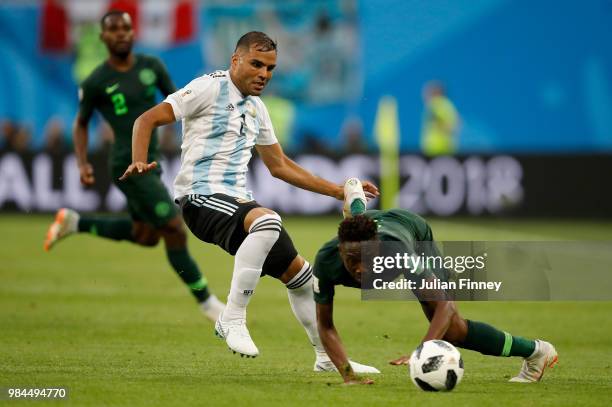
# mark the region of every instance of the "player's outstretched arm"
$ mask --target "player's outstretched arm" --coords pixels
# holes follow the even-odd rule
[[[316,306],[318,330],[321,341],[328,355],[338,370],[342,377],[345,384],[372,384],[375,382],[370,379],[361,379],[355,374],[351,366],[338,333],[333,323],[333,303],[327,304],[321,304],[317,303]]]
[[[95,181],[93,168],[89,162],[87,156],[88,134],[88,121],[83,119],[78,114],[74,121],[72,130],[74,149],[80,174],[81,183],[88,186],[93,185]]]
[[[454,319],[460,320],[456,305],[453,301],[426,301],[423,306],[424,311],[430,323],[428,330],[421,342],[438,339],[447,339],[446,336]],[[389,362],[391,365],[407,365],[410,357],[407,354]],[[458,334],[454,332],[450,335],[455,338]],[[459,323],[455,325],[459,328]]]
[[[174,112],[170,104],[163,102],[148,110],[138,117],[134,123],[132,139],[132,163],[119,179],[124,180],[130,176],[141,174],[151,171],[157,167],[157,162],[147,163],[147,155],[152,132],[157,127],[175,122]]]
[[[340,200],[344,200],[344,190],[343,185],[337,185],[320,177],[316,176],[305,169],[286,156],[279,143],[269,145],[256,145],[258,153],[273,176],[302,189],[333,197]],[[378,188],[368,181],[363,181],[362,184],[367,196],[371,198],[379,195]]]

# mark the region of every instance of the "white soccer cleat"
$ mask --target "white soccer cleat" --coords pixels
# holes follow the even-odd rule
[[[349,178],[344,185],[344,196],[343,215],[345,219],[352,217],[351,206],[355,200],[360,200],[363,204],[364,210],[367,206],[367,200],[364,192],[363,187],[359,179],[355,178]]]
[[[58,210],[54,221],[48,229],[44,245],[44,250],[48,251],[60,240],[72,234],[77,232],[78,224],[80,216],[76,211],[67,208],[63,208]]]
[[[206,317],[211,321],[216,322],[221,314],[225,308],[225,304],[218,299],[214,294],[211,294],[206,300],[200,303],[200,308]]]
[[[328,358],[317,358],[314,365],[313,372],[336,372],[338,371],[332,361]],[[349,360],[349,362],[355,374],[379,374],[380,372],[377,368],[370,366],[365,365]]]
[[[242,319],[228,322],[223,322],[219,316],[215,324],[215,334],[219,337],[225,340],[230,350],[243,356],[250,357],[254,357],[258,356],[259,352],[256,346],[252,340],[246,325],[246,321]]]
[[[529,383],[541,381],[546,367],[551,368],[558,362],[558,355],[553,345],[548,342],[536,340],[536,347],[532,355],[524,360],[521,370],[517,376],[508,381],[512,382]]]

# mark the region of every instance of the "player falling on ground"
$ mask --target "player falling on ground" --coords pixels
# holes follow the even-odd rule
[[[181,168],[175,180],[174,188],[176,200],[180,203],[185,221],[192,232],[203,241],[216,244],[235,257],[234,268],[227,306],[216,323],[216,333],[225,340],[230,349],[243,355],[254,357],[260,354],[246,327],[246,309],[261,275],[268,275],[278,279],[286,285],[291,306],[296,317],[305,329],[316,353],[315,371],[335,370],[319,340],[316,324],[315,307],[312,295],[312,273],[310,265],[297,252],[278,215],[274,211],[260,206],[246,187],[246,175],[254,146],[272,175],[295,186],[343,200],[343,187],[313,175],[288,158],[277,141],[266,107],[259,97],[272,76],[277,56],[276,43],[262,32],[249,32],[238,40],[228,71],[219,71],[197,78],[136,120],[133,132],[133,162],[125,172],[124,179],[134,179],[133,175],[144,173],[156,169],[156,163],[148,160],[146,153],[150,135],[154,127],[182,120],[183,132]],[[377,187],[365,182],[366,191],[374,196],[378,194]],[[375,368],[353,364],[354,368],[364,372],[377,372]]]
[[[344,212],[346,219],[339,225],[338,236],[323,245],[317,254],[313,271],[315,278],[314,287],[319,335],[327,352],[346,383],[372,384],[372,380],[358,378],[348,362],[347,355],[333,322],[333,302],[336,285],[360,288],[363,269],[361,253],[363,242],[382,241],[400,242],[410,253],[416,242],[433,242],[433,234],[430,227],[423,218],[406,210],[396,209],[387,211],[375,210],[366,210],[366,199],[359,181],[353,178],[345,183],[345,201]],[[557,363],[557,352],[550,343],[539,340],[530,340],[508,334],[487,324],[461,318],[454,301],[421,301],[421,306],[431,325],[422,341],[442,339],[462,348],[474,350],[486,355],[501,356],[520,356],[525,358],[520,373],[509,381],[516,382],[538,382],[542,377],[545,369]],[[407,364],[410,356],[403,356],[390,363],[394,365]]]
[[[156,246],[161,236],[165,242],[167,256],[171,265],[199,303],[205,315],[214,322],[223,308],[223,304],[209,292],[207,281],[202,275],[187,249],[187,235],[178,211],[161,180],[159,168],[141,177],[136,177],[123,182],[117,181],[131,161],[131,133],[134,120],[145,111],[154,105],[157,89],[166,96],[175,91],[175,87],[162,63],[155,57],[132,53],[134,35],[130,15],[121,11],[110,11],[101,18],[101,38],[109,52],[108,60],[95,69],[81,85],[79,92],[80,106],[73,128],[74,145],[82,184],[94,185],[94,171],[87,158],[88,124],[94,110],[98,110],[113,129],[116,139],[111,152],[111,169],[113,181],[126,196],[130,217],[98,217],[83,215],[69,209],[58,210],[55,221],[49,229],[44,246],[45,250],[51,249],[59,240],[76,232],[82,232],[119,241],[126,240],[144,246]],[[156,136],[145,154],[151,161],[159,156]]]

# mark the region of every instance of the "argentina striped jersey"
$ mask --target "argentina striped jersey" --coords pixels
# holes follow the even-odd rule
[[[271,145],[277,142],[267,109],[259,97],[253,96],[244,97],[232,81],[228,71],[217,71],[195,79],[183,88],[168,96],[164,102],[169,103],[172,107],[176,120],[182,120],[181,166],[174,183],[174,198],[179,199],[187,195],[210,195],[218,193],[249,200],[253,199],[251,192],[247,190],[246,177],[249,162],[252,156],[252,147],[256,145]]]

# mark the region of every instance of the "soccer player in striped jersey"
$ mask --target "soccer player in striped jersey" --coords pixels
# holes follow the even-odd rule
[[[259,97],[271,78],[276,64],[277,44],[262,32],[249,32],[238,40],[229,70],[214,72],[195,79],[183,88],[168,96],[164,102],[146,112],[135,121],[133,132],[132,163],[125,172],[123,179],[154,170],[158,163],[147,161],[146,153],[151,133],[155,127],[182,119],[183,133],[181,168],[175,180],[175,200],[180,203],[186,224],[197,237],[206,242],[216,244],[235,257],[234,268],[227,306],[215,325],[217,335],[225,339],[228,347],[236,353],[249,357],[257,356],[259,351],[251,338],[246,325],[246,308],[261,275],[276,277],[286,285],[291,306],[296,317],[305,329],[316,353],[315,371],[335,370],[320,341],[316,327],[315,306],[312,294],[312,271],[310,265],[297,252],[282,224],[280,216],[273,211],[262,207],[255,201],[246,186],[247,165],[255,148],[272,175],[295,186],[342,200],[344,194],[343,187],[313,175],[288,158],[277,141],[267,109]],[[368,194],[377,195],[378,189],[366,181],[363,186]],[[378,372],[373,368],[352,363],[353,368],[363,372]]]

